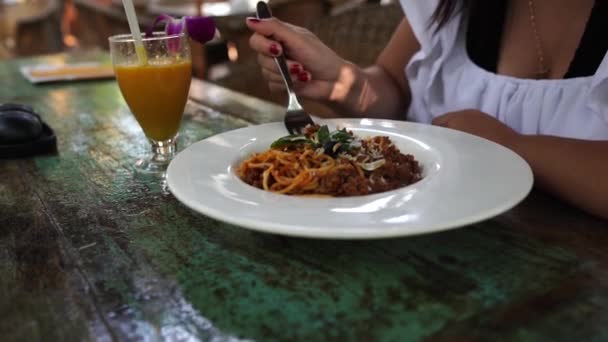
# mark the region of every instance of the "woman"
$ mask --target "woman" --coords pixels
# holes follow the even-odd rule
[[[608,218],[608,61],[608,40],[600,33],[608,31],[608,2],[601,0],[400,0],[406,15],[374,65],[364,69],[342,59],[309,32],[275,19],[263,20],[248,17],[247,24],[254,33],[250,40],[251,47],[258,52],[258,61],[272,91],[282,91],[284,86],[272,57],[282,54],[286,55],[299,96],[324,102],[346,116],[404,119],[434,124],[478,135],[508,147],[526,159],[534,171],[537,185],[583,209],[604,218]]]

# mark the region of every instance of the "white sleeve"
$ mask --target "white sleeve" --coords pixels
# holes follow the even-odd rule
[[[428,51],[431,47],[433,43],[432,41],[434,28],[431,24],[431,18],[438,4],[438,0],[400,0],[401,5],[411,27],[423,51]]]
[[[592,84],[590,92],[590,106],[594,112],[601,116],[608,123],[608,52],[603,61],[597,70],[595,76],[593,77]]]

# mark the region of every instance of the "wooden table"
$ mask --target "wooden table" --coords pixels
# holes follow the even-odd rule
[[[59,137],[58,155],[0,161],[0,335],[3,341],[168,340],[332,340],[441,341],[470,340],[604,341],[608,339],[608,225],[537,191],[514,209],[494,219],[454,231],[409,238],[372,241],[325,241],[291,238],[258,233],[219,222],[189,210],[170,195],[163,194],[157,182],[134,174],[133,163],[146,149],[146,142],[113,80],[37,86],[28,84],[18,73],[18,66],[33,60],[16,60],[0,64],[0,102],[23,102],[35,106]],[[181,133],[182,147],[221,132],[248,125],[280,119],[281,108],[204,82],[194,81]],[[47,61],[65,61],[67,56],[52,56]]]

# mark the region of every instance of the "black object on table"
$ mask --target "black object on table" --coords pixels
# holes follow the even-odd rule
[[[30,106],[19,104],[8,103],[0,105],[0,158],[16,158],[56,152],[56,138],[53,131]]]

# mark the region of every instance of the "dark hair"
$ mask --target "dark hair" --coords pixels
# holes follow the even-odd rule
[[[456,12],[460,10],[466,10],[476,2],[475,0],[439,0],[439,3],[432,16],[431,19],[430,25],[436,24],[436,30],[438,30],[448,23],[449,21]]]

